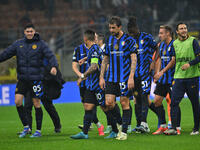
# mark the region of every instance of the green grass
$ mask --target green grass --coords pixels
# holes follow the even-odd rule
[[[73,140],[69,138],[70,135],[78,133],[80,131],[77,127],[78,124],[82,124],[83,117],[83,111],[82,104],[78,103],[70,104],[57,104],[56,107],[60,115],[61,120],[62,124],[62,133],[56,134],[53,132],[54,128],[50,118],[44,109],[42,133],[43,136],[40,138],[32,139],[28,137],[21,139],[15,134],[23,129],[20,121],[15,107],[0,107],[0,150],[8,150],[12,149],[19,150],[80,150],[130,150],[134,149],[137,150],[175,150],[195,150],[199,149],[200,145],[200,136],[190,136],[189,134],[193,127],[193,117],[191,105],[188,99],[184,99],[181,103],[181,110],[182,118],[181,123],[182,131],[180,136],[170,136],[160,135],[156,136],[151,134],[130,134],[127,141],[120,141],[113,139],[106,140],[102,137],[98,136],[96,128],[89,132],[89,140]],[[149,110],[148,118],[148,122],[152,132],[156,130],[157,124],[157,119],[155,115]],[[104,115],[99,108],[98,112],[99,120],[104,124],[106,124],[106,119]],[[135,116],[133,112],[133,117],[132,126],[135,126]],[[35,120],[33,123],[33,129],[35,129]]]

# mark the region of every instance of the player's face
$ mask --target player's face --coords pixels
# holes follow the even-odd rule
[[[88,41],[86,36],[84,36],[83,38],[85,45],[86,43],[86,46]]]
[[[35,29],[31,28],[26,28],[24,31],[24,33],[27,39],[32,39],[33,38],[35,33]]]
[[[161,41],[165,41],[167,38],[167,33],[165,29],[161,28],[160,27],[159,34],[159,38]]]
[[[109,24],[109,30],[111,34],[111,35],[116,36],[118,36],[121,29],[121,26],[118,27],[116,24]]]
[[[178,26],[178,30],[176,31],[179,36],[183,38],[186,38],[188,36],[188,32],[187,27],[185,24],[181,24]]]

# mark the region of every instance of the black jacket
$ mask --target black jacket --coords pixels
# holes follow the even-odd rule
[[[17,76],[19,80],[31,80],[36,81],[43,80],[44,74],[44,69],[43,60],[46,59],[48,60],[49,64],[51,67],[58,66],[56,59],[53,53],[48,47],[46,43],[42,40],[41,39],[38,33],[36,33],[33,38],[32,40],[29,40],[25,37],[15,42],[11,45],[4,51],[0,54],[0,62],[4,61],[14,56],[16,56],[17,60]]]
[[[57,74],[55,75],[50,74],[50,69],[52,69],[48,66],[47,68],[46,66],[44,77],[43,83],[44,87],[44,98],[51,100],[59,98],[61,94],[61,90],[63,87],[63,85],[65,82],[59,69],[57,67]]]

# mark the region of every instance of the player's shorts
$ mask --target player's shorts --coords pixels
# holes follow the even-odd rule
[[[33,81],[19,80],[17,83],[15,91],[15,94],[21,94],[25,96],[26,96],[27,92],[30,91],[31,97],[41,99],[44,94],[43,82],[41,81]]]
[[[84,95],[84,103],[88,103],[95,104],[97,106],[99,105],[104,107],[105,105],[105,92],[101,89],[100,88],[98,89],[94,91],[93,91],[86,89]]]
[[[139,94],[145,95],[143,94],[148,95],[150,94],[151,86],[151,78],[149,78],[146,80],[141,80],[141,78],[134,78],[134,84],[133,95],[135,96]]]
[[[115,82],[117,83],[113,82],[106,82],[105,94],[111,94],[117,96],[115,97],[121,96],[125,96],[130,97],[132,92],[129,90],[128,91],[128,87],[127,82]]]
[[[85,98],[84,97],[86,89],[86,87],[80,87],[79,89],[81,100],[82,103],[84,103]]]
[[[161,96],[166,97],[168,93],[171,95],[171,88],[170,84],[165,84],[158,83],[157,82],[156,87],[154,91],[154,94],[157,95]]]

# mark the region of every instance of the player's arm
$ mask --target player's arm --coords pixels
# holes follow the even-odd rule
[[[162,75],[175,65],[175,57],[173,56],[171,60],[167,65],[167,66],[160,71],[155,74],[154,78],[154,82],[158,81],[161,76],[164,76]],[[161,61],[160,59],[160,63],[161,65]]]
[[[84,77],[86,78],[87,77],[91,74],[95,72],[98,68],[98,58],[92,58],[91,60],[91,64],[87,71],[84,73]]]
[[[105,55],[102,62],[101,67],[100,78],[104,78],[104,75],[107,68],[107,66],[109,63],[109,56]]]
[[[161,67],[161,58],[159,56],[155,64],[155,74],[156,74],[160,71]]]
[[[85,73],[81,74],[80,78],[78,79],[77,84],[80,85],[80,83],[84,80],[91,74],[95,72],[98,68],[98,58],[91,58],[91,64],[87,71]]]
[[[153,70],[155,70],[155,66],[157,62],[159,55],[159,48],[157,46],[153,49],[155,49],[155,56],[150,65],[149,73],[150,72]]]
[[[175,64],[175,57],[173,55],[171,60],[166,67],[161,70],[160,72],[162,72],[162,74],[163,74],[173,67]]]
[[[100,75],[99,84],[102,90],[103,89],[105,88],[105,84],[104,75],[107,69],[107,67],[109,64],[109,56],[108,55],[104,55],[104,56],[101,66],[101,70]]]
[[[79,70],[79,63],[74,61],[72,63],[72,69],[78,77],[81,77],[81,73],[82,74]]]
[[[80,60],[78,62],[80,66],[87,60],[87,57],[85,57]]]
[[[137,58],[136,53],[132,53],[131,56],[131,68],[129,77],[128,82],[128,88],[129,90],[134,88],[134,76],[136,68],[137,60]]]
[[[2,62],[16,55],[16,49],[17,45],[18,44],[14,43],[11,45],[0,54],[0,62]]]
[[[187,70],[190,66],[195,65],[200,62],[200,47],[197,40],[193,40],[193,48],[195,56],[196,56],[194,60],[192,60],[188,63],[184,64],[181,68],[183,70]]]
[[[133,38],[130,43],[131,43],[129,48],[130,48],[131,65],[129,78],[128,81],[128,88],[129,90],[134,88],[134,78],[136,67],[137,61],[137,57],[136,53],[137,55],[137,49],[136,42]]]
[[[80,57],[80,52],[78,48],[75,48],[73,55],[72,62],[72,69],[78,77],[81,77],[81,73],[82,74],[79,70],[80,66],[78,62],[80,58],[79,55]]]
[[[173,45],[171,48],[171,54],[170,52],[171,60],[167,65],[167,66],[157,73],[155,74],[154,78],[154,82],[156,82],[162,75],[163,77],[163,74],[173,67],[174,67],[175,63],[175,53]],[[161,58],[160,60],[160,67],[161,65]]]

